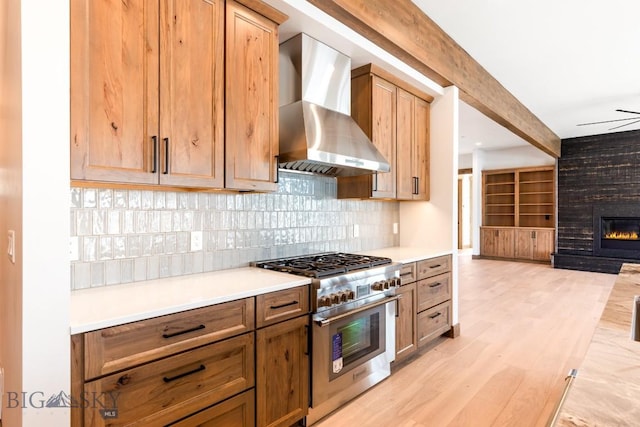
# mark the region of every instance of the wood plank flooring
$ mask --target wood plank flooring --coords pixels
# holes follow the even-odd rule
[[[570,369],[579,367],[617,275],[555,269],[547,265],[487,260],[472,260],[468,254],[459,257],[459,302],[461,335],[454,339],[442,338],[433,347],[410,362],[394,368],[393,375],[315,425],[320,427],[387,426],[414,427],[468,426],[473,427],[495,426],[536,427],[545,426],[563,390],[565,376]]]

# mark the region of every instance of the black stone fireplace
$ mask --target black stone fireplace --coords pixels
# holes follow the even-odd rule
[[[621,258],[640,258],[640,204],[636,205],[595,205],[593,211],[593,256]]]
[[[640,240],[634,237],[634,233],[640,233],[640,161],[640,130],[564,139],[561,144],[562,155],[558,160],[557,239],[556,251],[553,255],[553,267],[611,273],[617,273],[623,263],[640,263]]]

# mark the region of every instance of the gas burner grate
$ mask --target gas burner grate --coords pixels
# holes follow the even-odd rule
[[[285,258],[258,262],[253,265],[257,267],[314,278],[322,278],[358,270],[370,268],[381,265],[390,264],[392,261],[388,258],[336,252],[338,253],[325,253],[313,255],[290,258]]]

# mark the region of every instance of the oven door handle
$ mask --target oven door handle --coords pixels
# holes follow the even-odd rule
[[[317,325],[321,327],[327,326],[336,321],[360,312],[362,312],[372,308],[378,307],[378,306],[399,300],[403,295],[394,295],[367,305],[353,309],[335,316],[327,318],[320,318],[313,320]]]

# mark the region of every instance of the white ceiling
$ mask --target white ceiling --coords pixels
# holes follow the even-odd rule
[[[616,129],[610,128],[635,121],[631,120],[585,126],[576,126],[581,123],[632,118],[640,119],[640,115],[614,111],[620,109],[640,112],[640,0],[541,0],[533,1],[493,0],[412,0],[418,6],[536,116],[561,138],[565,138],[640,129],[640,122]],[[465,139],[485,138],[482,133],[482,125],[477,125]],[[467,117],[461,112],[461,136]]]
[[[416,4],[522,103],[561,138],[565,138],[635,129],[640,129],[640,122],[614,130],[609,129],[629,121],[577,127],[578,123],[632,118],[636,115],[614,111],[618,109],[640,111],[640,0],[540,0],[527,2],[508,0],[412,0]],[[265,0],[270,4],[289,15],[290,19],[280,27],[280,42],[300,32],[304,32],[330,45],[351,57],[353,68],[371,62],[402,76],[409,82],[434,95],[441,93],[441,88],[414,70],[304,0]],[[461,101],[460,110],[460,154],[468,153],[477,147],[487,150],[524,145],[528,143]]]

